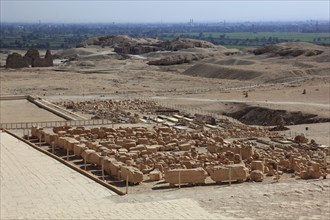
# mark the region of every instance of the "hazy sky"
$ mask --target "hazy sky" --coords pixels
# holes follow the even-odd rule
[[[238,1],[234,0],[210,1],[179,1],[175,0],[169,1],[141,1],[137,0],[133,1],[87,0],[26,0],[1,0],[1,22],[64,22],[68,23],[73,22],[170,22],[188,22],[190,18],[195,22],[216,21],[280,21],[291,20],[329,20],[330,9],[329,0],[310,0],[290,1],[282,0],[272,1],[264,0],[254,1],[244,0]]]

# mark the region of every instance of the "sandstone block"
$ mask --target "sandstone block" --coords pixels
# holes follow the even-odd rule
[[[143,173],[141,171],[134,167],[130,166],[121,166],[120,173],[121,171],[121,180],[126,180],[127,176],[128,178],[128,182],[131,183],[135,184],[139,183],[143,181]]]
[[[264,178],[263,172],[259,170],[253,170],[250,174],[251,181],[252,180],[256,182],[262,182]]]
[[[149,142],[148,138],[138,138],[137,144],[143,144],[148,145],[149,143]]]
[[[162,173],[158,170],[154,170],[150,172],[149,175],[149,180],[152,181],[159,181],[162,177]]]
[[[111,176],[112,176],[118,179],[120,168],[120,167],[124,165],[123,163],[116,160],[111,160],[109,165],[110,167],[110,172]]]
[[[179,147],[180,151],[189,151],[191,149],[191,145],[188,143],[184,143],[186,144],[180,144]]]
[[[209,173],[211,177],[211,179],[215,181],[216,182],[222,182],[229,181],[230,178],[232,182],[233,181],[237,181],[241,182],[246,180],[249,174],[248,172],[248,168],[246,168],[244,164],[234,164],[232,165],[220,166],[216,166],[208,168],[207,170]],[[231,178],[229,177],[229,173],[231,173]],[[231,168],[231,172],[230,170]]]
[[[196,168],[194,169],[179,169],[169,170],[165,172],[165,181],[171,184],[179,184],[179,174],[180,172],[181,180],[181,184],[198,184],[205,183],[205,180],[207,176],[207,172],[202,168]]]
[[[207,148],[208,152],[212,153],[216,153],[217,151],[217,146],[213,143],[209,143],[207,146]]]
[[[91,157],[92,153],[96,153],[95,152],[94,150],[86,149],[88,150],[84,150],[81,154],[81,155],[84,160],[85,161],[87,162],[85,163],[90,163],[91,159]]]
[[[321,171],[320,170],[320,166],[319,164],[315,162],[311,162],[311,164],[305,169],[300,173],[300,177],[303,179],[319,179],[322,175]]]
[[[77,156],[81,157],[83,151],[87,149],[86,148],[85,144],[74,144],[73,149],[74,155]]]
[[[146,149],[148,153],[157,153],[157,147],[155,146],[146,146]]]
[[[263,161],[255,161],[257,160],[251,162],[251,170],[258,170],[263,172],[264,170],[264,165]]]
[[[146,150],[146,146],[144,145],[137,145],[136,147],[132,147],[130,148],[130,152],[133,151],[140,151],[140,152],[144,150]]]

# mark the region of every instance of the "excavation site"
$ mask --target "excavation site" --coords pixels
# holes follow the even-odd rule
[[[330,212],[330,147],[330,100],[329,47],[305,42],[284,42],[260,47],[242,48],[232,48],[214,44],[209,41],[179,37],[171,40],[123,35],[118,34],[87,38],[72,48],[48,50],[38,49],[18,50],[0,49],[1,69],[0,125],[1,159],[1,219],[302,219],[328,219]]]

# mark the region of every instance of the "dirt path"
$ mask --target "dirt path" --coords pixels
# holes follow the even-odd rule
[[[185,100],[203,102],[210,102],[229,103],[237,103],[256,104],[267,104],[286,105],[302,105],[319,107],[323,107],[328,108],[330,109],[330,105],[328,104],[313,103],[301,102],[285,102],[265,101],[261,101],[243,100],[239,100],[235,99],[231,100],[213,99],[195,98],[189,98],[171,97],[151,97],[152,99],[169,100]]]

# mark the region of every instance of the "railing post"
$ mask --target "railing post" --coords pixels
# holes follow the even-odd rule
[[[231,186],[231,182],[232,180],[231,177],[232,179],[232,174],[231,173],[232,169],[233,168],[229,167],[229,186]]]
[[[181,189],[181,171],[179,171],[179,189]]]
[[[69,148],[67,148],[67,161],[69,161]]]
[[[104,175],[104,158],[102,158],[101,162],[102,176],[102,180],[104,181],[105,180]]]
[[[128,194],[128,183],[129,177],[127,173],[126,180],[126,194]]]
[[[41,148],[41,134],[39,134],[39,145]]]
[[[279,182],[279,169],[278,162],[276,167],[277,173],[277,182]]]
[[[53,141],[52,144],[52,152],[54,155],[55,151],[55,141]]]

